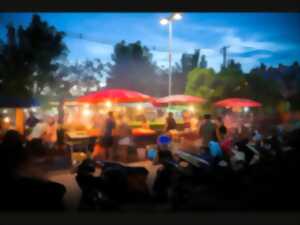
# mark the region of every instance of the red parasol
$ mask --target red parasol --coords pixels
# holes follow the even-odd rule
[[[205,102],[205,100],[203,98],[194,96],[184,95],[170,95],[172,96],[168,96],[161,98],[156,99],[154,102],[155,106],[157,103],[157,105],[172,104],[200,104]]]
[[[250,100],[251,99],[235,98],[230,98],[226,99],[219,101],[215,103],[215,106],[220,107],[227,107],[231,108],[236,107],[261,107],[262,105],[262,104],[256,101]]]
[[[110,101],[114,103],[120,103],[141,102],[148,102],[153,100],[154,99],[150,96],[140,93],[140,92],[123,89],[103,89],[103,90],[95,92],[90,93],[84,96],[82,96],[76,99],[78,102],[96,104],[96,103],[100,103],[108,101]]]

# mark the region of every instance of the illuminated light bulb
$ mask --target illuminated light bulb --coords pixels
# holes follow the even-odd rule
[[[9,117],[5,117],[4,120],[5,123],[9,123],[10,122],[10,118]]]
[[[143,108],[143,106],[141,105],[137,105],[137,108],[140,112]]]
[[[83,111],[83,115],[86,116],[90,116],[91,115],[91,111],[88,109],[84,109]]]
[[[169,22],[169,20],[165,18],[164,18],[160,20],[160,24],[163,25],[167,25]]]
[[[194,112],[195,110],[194,106],[190,106],[189,109],[189,111]]]
[[[181,20],[182,18],[182,14],[178,13],[176,13],[173,15],[173,19],[176,20]]]
[[[33,107],[31,109],[32,112],[37,112],[37,109]]]
[[[4,115],[5,114],[8,112],[5,108],[3,111]]]
[[[244,107],[244,112],[248,112],[249,111],[249,107]]]
[[[112,107],[112,103],[109,101],[108,100],[105,104],[107,108],[111,108]]]

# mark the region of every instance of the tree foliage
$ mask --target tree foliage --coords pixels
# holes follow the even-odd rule
[[[144,46],[139,42],[131,43],[127,44],[124,40],[114,46],[114,51],[112,57],[112,63],[108,72],[109,78],[107,79],[107,83],[108,87],[120,88],[120,87],[143,92],[147,94],[155,94],[155,90],[157,80],[156,73],[157,67],[152,61],[152,56],[148,48]]]
[[[71,83],[71,88],[67,90],[73,95],[83,95],[88,92],[100,90],[106,71],[106,66],[101,60],[96,58],[92,60],[86,60],[82,62],[68,63],[63,64],[59,67],[58,74],[62,74],[62,80]]]
[[[40,15],[33,15],[31,22],[27,28],[19,27],[17,29],[12,25],[7,25],[7,38],[6,42],[2,41],[3,43],[0,52],[0,89],[3,94],[20,96],[29,95],[40,95],[47,86],[54,86],[56,81],[54,74],[58,67],[58,60],[67,53],[67,49],[63,41],[64,33],[57,31],[55,27],[51,26],[46,22],[41,20]]]
[[[186,74],[195,68],[198,67],[200,55],[200,50],[198,49],[196,50],[195,50],[194,54],[182,54],[181,60],[181,64],[182,72],[183,74],[188,75]]]
[[[226,68],[222,68],[220,72],[218,74],[216,78],[216,85],[219,87],[223,87],[223,92],[221,97],[225,96],[226,98],[239,97],[247,97],[247,86],[248,84],[244,75],[241,68],[241,64],[237,63],[233,60],[231,60]]]
[[[292,109],[296,109],[300,94],[300,74],[297,65],[295,63],[289,68],[282,66],[277,69],[273,68],[268,68],[263,64],[258,67],[251,70],[249,74],[243,73],[240,64],[231,60],[226,68],[222,68],[220,72],[216,73],[211,69],[196,68],[189,73],[185,91],[186,94],[204,97],[210,103],[218,100],[228,98],[249,98],[260,102],[267,108],[274,110],[281,107],[290,101]],[[290,97],[286,98],[283,92],[284,88],[289,90],[288,92]],[[280,74],[280,68],[286,71],[285,75]],[[272,75],[265,74],[270,72]],[[275,73],[277,76],[271,76]]]
[[[206,57],[207,56],[203,55],[201,56],[201,60],[199,64],[200,68],[207,68],[207,62]]]

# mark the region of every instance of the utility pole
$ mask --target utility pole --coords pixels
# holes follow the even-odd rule
[[[173,24],[174,22],[182,19],[182,15],[179,13],[172,13],[168,18],[164,18],[160,20],[160,24],[164,26],[164,25],[168,25],[168,47],[169,55],[168,59],[169,63],[169,70],[168,95],[171,96],[172,92],[172,58],[173,54],[172,51],[173,33],[173,28],[172,30]],[[170,109],[170,104],[169,102],[168,108]]]
[[[223,63],[222,67],[225,68],[227,67],[227,49],[231,46],[225,46],[220,49],[220,53],[222,54],[223,58]]]

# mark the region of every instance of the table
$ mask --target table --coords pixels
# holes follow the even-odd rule
[[[70,146],[71,150],[71,153],[75,152],[74,151],[74,147],[77,145],[84,146],[84,148],[87,152],[90,143],[90,139],[94,137],[92,135],[91,137],[88,133],[84,132],[67,132],[66,134],[68,138],[67,142],[65,143]]]
[[[95,139],[100,136],[98,136],[94,134],[89,131],[70,131],[65,133],[68,138],[68,141],[66,141],[67,145],[70,146],[71,154],[73,154],[76,146],[82,146],[83,153],[89,150],[89,148],[92,144],[92,139]],[[144,148],[148,145],[155,143],[156,143],[157,136],[157,132],[151,129],[136,128],[132,130],[133,138],[137,148],[141,148],[140,147]],[[115,136],[116,140],[118,139],[117,135],[116,137]]]
[[[156,141],[158,134],[155,130],[150,129],[138,128],[134,128],[132,131],[133,136],[134,140],[134,141],[138,147],[144,147],[147,145],[151,144],[156,143]]]
[[[134,128],[132,131],[133,136],[146,136],[155,135],[157,132],[155,130],[142,128]]]

